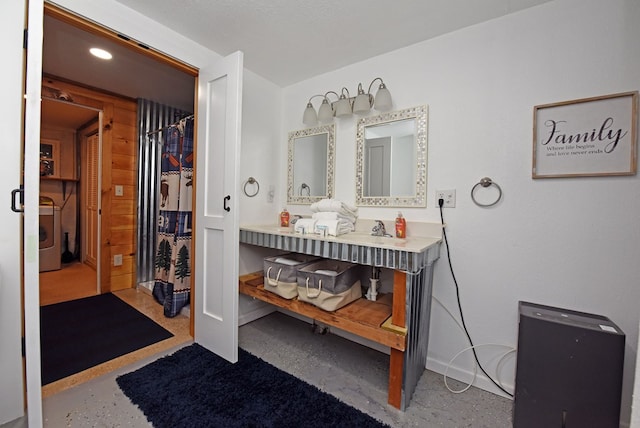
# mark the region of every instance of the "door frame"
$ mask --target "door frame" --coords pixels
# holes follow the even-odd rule
[[[132,39],[127,36],[103,26],[96,20],[91,20],[80,13],[76,13],[71,8],[67,9],[44,0],[44,15],[49,16],[81,30],[92,33],[111,42],[117,43],[138,54],[147,56],[195,77],[194,91],[197,99],[198,79],[199,69],[183,62],[162,52],[150,48],[144,44]],[[108,217],[103,217],[101,208],[111,206],[107,202],[108,194],[100,191],[98,201],[98,225],[99,233],[97,271],[97,289],[98,293],[111,290],[111,258],[108,250],[109,242],[103,242],[101,238],[110,236],[111,225]],[[105,108],[103,100],[91,100],[96,104],[92,106],[81,105],[100,111],[99,133],[100,137],[100,161],[98,165],[99,183],[99,189],[111,188],[111,182],[105,183],[102,164],[103,150],[110,145],[110,138],[106,145],[103,136],[103,117]],[[194,318],[190,315],[190,335],[194,336]],[[192,295],[194,288],[193,280],[190,287]],[[194,105],[194,110],[198,107]]]
[[[138,46],[154,56],[160,55],[167,57],[180,58],[180,60],[174,60],[176,65],[192,71],[197,80],[199,70],[218,63],[224,57],[161,24],[113,0],[105,0],[101,2],[87,2],[80,0],[56,0],[56,3],[72,13],[75,21],[81,16],[83,20],[91,20],[105,27],[97,27],[102,31],[107,31],[113,35],[126,37],[126,41]],[[230,193],[233,198],[231,202],[234,210],[238,207],[238,178],[239,156],[237,156],[233,166],[235,173],[226,178],[222,184],[224,192]],[[33,303],[29,303],[29,307],[25,307],[25,312],[29,312],[24,318],[32,317],[31,321],[36,332],[38,332],[39,308],[33,309]],[[235,210],[226,220],[229,234],[237,236],[238,232],[237,215]],[[33,113],[33,117],[39,117],[40,110],[36,98],[32,96],[27,98],[27,102],[31,102],[26,111]],[[226,251],[235,254],[233,258],[236,273],[238,268],[237,257],[239,245],[237,240],[226,243],[231,246]],[[41,27],[39,37],[34,39],[30,37],[29,42],[36,45],[32,53],[39,53],[41,59],[42,37]],[[238,299],[237,276],[233,281],[226,283],[227,294],[233,294]],[[150,42],[143,44],[110,30],[105,29],[110,27],[122,29],[126,33],[132,37]],[[225,148],[239,153],[240,149],[239,132],[237,134],[238,139],[225,138],[224,141],[228,144],[232,141],[237,145]],[[41,425],[41,401],[39,396],[32,404],[39,405],[40,421],[36,418],[29,420],[36,426]],[[39,343],[35,351],[30,357],[39,367],[39,358],[34,358],[39,352]],[[225,284],[218,281],[214,284],[206,284],[207,289],[211,286],[224,288]],[[43,6],[43,0],[32,0],[30,10],[35,5]],[[196,112],[196,121],[200,113],[204,119],[208,113],[208,105],[207,110]],[[41,62],[36,61],[28,74],[32,74],[39,64],[41,68]],[[241,87],[240,85],[239,97],[233,102],[239,107],[241,100]],[[162,49],[162,53],[149,48],[155,44]],[[25,288],[33,283],[37,284],[37,279],[32,282],[25,280]],[[34,147],[30,147],[29,157],[37,152]],[[214,108],[220,108],[219,100],[214,99]],[[40,14],[40,28],[42,25],[42,8],[35,15]],[[35,92],[40,92],[39,81],[38,86],[32,85]],[[240,116],[237,116],[237,129],[240,129]],[[194,301],[194,293],[191,293],[192,306]],[[193,317],[191,317],[191,328],[193,333]],[[242,78],[235,78],[241,85]],[[237,337],[237,331],[229,333]],[[29,375],[34,378],[35,370]],[[242,70],[242,62],[240,61],[239,69]],[[27,90],[27,96],[33,95]],[[198,270],[198,266],[194,265],[194,270]],[[27,349],[28,355],[30,349],[28,344]],[[35,19],[32,23],[39,23]],[[199,88],[199,83],[194,89]],[[37,221],[33,225],[37,226]],[[200,294],[197,298],[201,298]]]
[[[29,47],[28,51],[37,59],[32,62],[32,67],[41,69],[43,21],[44,8],[49,13],[59,13],[76,24],[83,23],[96,32],[104,35],[141,53],[166,61],[182,71],[192,74],[196,79],[195,91],[197,100],[198,76],[201,67],[221,59],[220,55],[206,48],[154,21],[111,0],[95,3],[82,0],[56,0],[58,7],[42,0],[30,0],[27,18],[30,22]],[[39,306],[38,293],[38,253],[29,250],[31,243],[36,236],[25,232],[24,240],[25,252],[25,269],[24,280],[25,300],[32,298],[29,305],[25,304],[25,325],[27,345],[27,397],[30,426],[42,426],[42,409],[40,377]],[[37,80],[27,78],[26,103],[25,111],[32,113],[32,120],[40,117],[39,98],[40,100],[41,75]],[[27,224],[33,223],[31,229],[37,231],[37,193],[30,195],[26,192],[25,205],[35,205],[35,208],[25,207],[25,231]],[[148,45],[126,37],[122,39],[123,34],[107,29],[111,26],[113,28],[121,28],[142,40],[155,41],[164,51],[152,50]],[[27,127],[25,140],[34,139],[33,135],[36,131]],[[34,162],[32,154],[25,153],[25,163]],[[234,201],[237,201],[237,183],[232,183]],[[191,290],[192,308],[194,300],[194,288],[192,279]],[[191,315],[191,334],[194,334],[194,317]],[[25,188],[38,188],[32,182],[29,187],[25,181]],[[39,165],[39,158],[35,156],[35,165]]]

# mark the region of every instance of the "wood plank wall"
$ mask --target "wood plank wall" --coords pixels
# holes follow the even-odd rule
[[[106,292],[135,287],[136,275],[135,269],[137,214],[137,193],[136,189],[137,175],[137,104],[135,100],[80,85],[51,76],[45,76],[42,83],[70,94],[76,103],[102,109],[103,113],[102,154],[102,217],[100,246],[101,250],[101,282],[102,292]],[[119,266],[113,266],[113,256],[117,254],[122,254],[123,264]],[[115,185],[123,186],[123,196],[115,196]]]

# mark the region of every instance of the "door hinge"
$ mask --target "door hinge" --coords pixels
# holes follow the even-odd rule
[[[22,357],[26,357],[26,342],[25,337],[21,337]]]
[[[27,49],[28,45],[28,31],[29,30],[25,29],[23,31],[23,49]]]

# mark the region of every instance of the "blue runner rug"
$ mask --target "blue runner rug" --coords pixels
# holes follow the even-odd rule
[[[107,293],[99,295],[41,307],[41,347],[42,385],[47,384],[171,337],[171,333],[137,310],[113,294]]]
[[[275,367],[240,348],[238,363],[232,364],[194,343],[133,372],[121,376],[115,379],[122,390],[143,412],[154,427],[274,427],[386,427],[388,426],[311,385]]]

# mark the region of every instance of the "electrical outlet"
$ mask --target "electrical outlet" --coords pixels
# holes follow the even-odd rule
[[[275,190],[275,186],[273,185],[269,185],[267,196],[267,202],[269,203],[273,203],[274,201]]]
[[[436,190],[436,195],[435,199],[436,207],[440,207],[438,202],[440,198],[444,200],[443,208],[455,208],[456,200],[456,193],[455,189],[451,190]]]
[[[123,262],[123,258],[122,254],[116,254],[118,255],[114,255],[114,266],[122,266]]]

